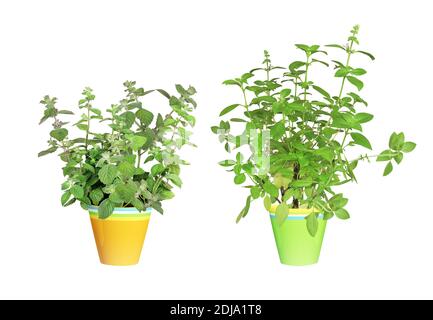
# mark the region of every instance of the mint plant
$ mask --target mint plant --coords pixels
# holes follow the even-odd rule
[[[46,96],[40,101],[44,106],[44,112],[40,124],[49,119],[53,120],[48,143],[49,148],[39,153],[39,157],[56,152],[64,163],[63,174],[66,179],[61,187],[63,191],[60,202],[64,206],[68,206],[78,201],[85,210],[90,205],[99,206],[99,218],[108,218],[116,207],[134,207],[140,211],[150,207],[163,214],[161,202],[174,197],[173,186],[181,187],[182,182],[179,176],[181,166],[189,163],[179,157],[178,152],[185,145],[193,145],[189,139],[191,133],[188,129],[195,125],[195,118],[191,113],[197,106],[192,96],[197,92],[192,86],[187,89],[176,84],[177,96],[169,94],[161,89],[147,90],[137,87],[135,81],[124,82],[126,97],[116,104],[112,104],[105,115],[100,109],[94,106],[95,96],[91,88],[85,88],[79,101],[78,106],[82,113],[78,121],[73,124],[64,121],[63,117],[73,115],[72,111],[57,108],[57,98]],[[160,113],[154,114],[143,105],[140,99],[153,92],[158,92],[167,99],[170,111],[164,116]],[[98,132],[99,123],[105,124],[106,132]],[[72,134],[71,127],[75,127],[80,134],[76,136]]]
[[[373,119],[373,115],[364,111],[368,104],[358,93],[365,86],[361,78],[367,71],[352,64],[355,57],[365,56],[374,61],[373,54],[358,49],[359,42],[358,38],[359,26],[354,26],[347,40],[347,44],[331,44],[324,47],[337,50],[344,56],[342,61],[326,58],[328,53],[318,45],[297,44],[296,48],[303,52],[304,59],[291,62],[286,69],[272,64],[269,53],[265,51],[262,66],[242,75],[241,77],[224,81],[225,85],[237,87],[241,94],[241,101],[225,108],[221,111],[220,116],[237,113],[236,117],[220,121],[219,125],[211,127],[212,131],[218,135],[227,152],[233,154],[232,158],[220,162],[220,165],[234,173],[234,183],[249,188],[250,192],[243,208],[238,216],[237,221],[246,216],[249,210],[251,201],[263,198],[265,208],[269,211],[274,203],[278,205],[276,209],[276,217],[280,224],[284,223],[290,208],[309,208],[314,210],[306,218],[306,225],[310,234],[314,236],[317,231],[319,213],[323,214],[325,219],[331,219],[334,215],[341,219],[349,219],[349,214],[345,207],[349,200],[335,189],[349,182],[356,182],[355,170],[359,161],[375,159],[386,163],[383,175],[391,173],[395,164],[400,164],[405,153],[412,152],[417,144],[405,140],[404,133],[392,133],[389,142],[389,148],[377,155],[361,154],[352,159],[348,156],[351,148],[360,147],[371,150],[372,146],[369,140],[362,132],[363,126]],[[313,68],[331,69],[332,64],[335,81],[339,83],[339,90],[333,93],[316,84],[310,75]]]

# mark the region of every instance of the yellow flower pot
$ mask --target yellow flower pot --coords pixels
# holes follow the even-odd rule
[[[116,208],[111,216],[106,219],[102,219],[98,218],[98,207],[90,206],[89,211],[91,223],[99,256],[101,263],[108,265],[123,266],[133,265],[138,263],[146,234],[150,218],[151,210],[149,207],[145,212],[141,212],[134,208]]]

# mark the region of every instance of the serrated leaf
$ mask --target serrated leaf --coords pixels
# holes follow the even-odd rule
[[[145,109],[139,109],[135,114],[135,115],[139,120],[142,126],[148,127],[152,122],[154,117],[153,113]]]
[[[69,191],[74,197],[78,199],[82,199],[84,196],[84,191],[83,187],[82,187],[78,185],[74,185]]]
[[[135,173],[135,166],[129,162],[125,161],[122,161],[118,166],[118,172],[125,178],[131,178]]]
[[[117,175],[117,170],[116,166],[110,164],[106,164],[108,165],[105,165],[99,170],[98,175],[100,181],[106,185],[107,185],[111,184],[116,177]]]
[[[129,136],[128,139],[130,141],[132,150],[137,151],[141,149],[145,144],[147,140],[147,138],[143,136],[137,135],[132,135],[134,136]]]
[[[109,217],[113,213],[114,209],[115,208],[113,203],[108,199],[105,199],[100,205],[98,209],[98,217],[101,219],[105,219]]]
[[[59,129],[55,129],[50,132],[50,136],[59,141],[63,141],[67,136],[68,134],[68,130],[64,128],[57,128]]]
[[[89,196],[92,202],[95,206],[98,206],[100,202],[104,197],[104,195],[103,191],[99,188],[97,189],[95,189],[90,192]]]

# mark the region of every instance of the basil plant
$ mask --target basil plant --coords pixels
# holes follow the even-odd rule
[[[311,235],[315,235],[318,225],[317,218],[320,213],[327,219],[336,216],[341,219],[349,219],[349,214],[345,207],[349,200],[336,189],[341,185],[356,181],[355,171],[359,161],[375,159],[380,162],[385,162],[384,175],[390,174],[395,164],[400,164],[405,154],[415,149],[415,143],[406,140],[404,133],[391,133],[387,150],[372,155],[361,153],[354,157],[348,156],[360,148],[372,150],[371,142],[362,132],[364,125],[373,119],[373,115],[366,111],[367,103],[359,94],[365,85],[361,79],[367,70],[355,66],[355,58],[365,57],[374,61],[373,55],[358,48],[359,42],[358,38],[359,26],[354,26],[345,44],[331,44],[324,47],[340,54],[340,59],[328,57],[328,52],[318,45],[297,44],[296,48],[303,52],[304,59],[291,62],[286,69],[272,64],[269,53],[265,51],[262,66],[242,75],[238,78],[227,80],[222,83],[239,88],[241,101],[222,109],[220,116],[236,115],[211,128],[225,148],[233,156],[219,164],[234,173],[234,183],[249,188],[250,193],[247,197],[245,205],[238,216],[237,221],[246,216],[253,200],[263,198],[265,209],[270,210],[273,203],[277,205],[276,216],[280,224],[285,222],[290,208],[310,208],[312,212],[306,219],[306,225]],[[339,85],[335,92],[326,89],[315,82],[311,75],[312,68],[333,73],[333,77]]]
[[[79,101],[78,106],[82,113],[78,120],[72,124],[62,119],[74,114],[70,111],[57,108],[57,98],[46,96],[41,100],[44,110],[40,125],[48,119],[52,120],[52,129],[49,134],[48,149],[39,153],[39,157],[56,152],[64,164],[63,173],[65,180],[61,187],[63,191],[60,202],[64,206],[68,206],[78,201],[85,210],[90,205],[99,206],[99,217],[103,219],[111,215],[115,207],[134,207],[140,211],[150,207],[163,214],[161,202],[174,197],[173,186],[181,187],[182,182],[179,176],[181,165],[189,164],[178,156],[178,152],[184,145],[193,145],[189,139],[191,133],[188,129],[195,125],[195,118],[191,113],[197,106],[192,97],[197,91],[192,87],[186,89],[180,85],[176,85],[177,95],[171,95],[161,89],[146,91],[142,88],[136,87],[136,81],[126,81],[124,84],[126,95],[119,103],[113,104],[104,113],[94,105],[95,96],[91,88],[85,88]],[[166,115],[152,113],[141,101],[143,97],[154,92],[162,95],[169,107],[169,111]],[[105,132],[100,132],[99,127],[106,127]]]

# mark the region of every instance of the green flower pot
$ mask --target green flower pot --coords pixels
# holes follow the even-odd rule
[[[290,209],[289,214],[286,220],[283,224],[279,224],[274,214],[276,207],[272,207],[270,214],[271,222],[277,248],[281,263],[286,265],[297,266],[302,266],[314,264],[318,262],[327,221],[323,219],[323,215],[319,215],[318,220],[318,231],[314,237],[310,235],[306,227],[306,222],[305,217],[312,212],[312,209]]]

